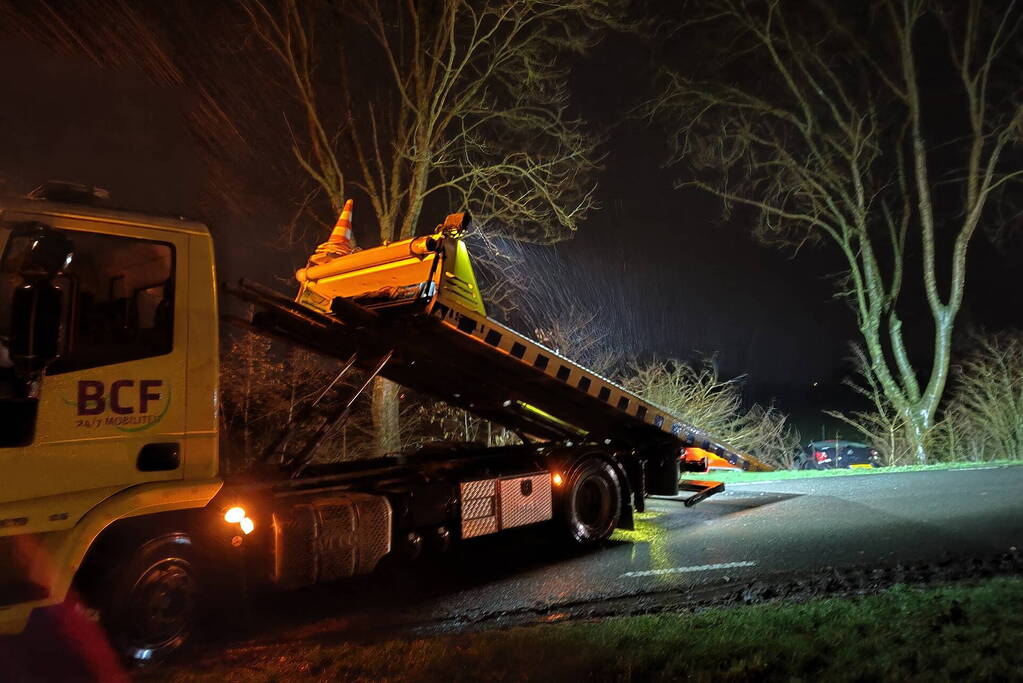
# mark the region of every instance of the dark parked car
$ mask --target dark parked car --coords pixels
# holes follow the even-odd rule
[[[862,468],[881,467],[882,463],[878,451],[863,443],[843,440],[823,440],[809,443],[796,458],[796,468],[801,469],[815,469]]]

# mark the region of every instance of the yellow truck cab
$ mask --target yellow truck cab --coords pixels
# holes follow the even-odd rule
[[[202,223],[90,206],[88,189],[63,186],[49,188],[62,202],[42,193],[30,198],[0,198],[0,497],[0,633],[20,632],[33,609],[62,602],[76,573],[98,538],[129,518],[205,506],[219,490],[217,437],[218,335],[212,240]]]

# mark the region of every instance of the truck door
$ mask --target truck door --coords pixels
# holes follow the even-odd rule
[[[101,232],[93,232],[84,220],[81,229],[60,229],[73,243],[72,259],[58,283],[65,296],[63,355],[49,366],[43,379],[32,442],[17,448],[0,448],[0,507],[14,514],[22,501],[30,527],[52,529],[74,524],[88,509],[121,488],[144,482],[180,479],[185,458],[185,377],[187,342],[187,236],[171,231],[103,223]]]

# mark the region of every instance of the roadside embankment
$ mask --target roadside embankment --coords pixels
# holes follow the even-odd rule
[[[900,585],[881,593],[867,596],[818,598],[799,602],[770,602],[754,605],[546,624],[418,639],[325,643],[292,642],[254,647],[240,646],[212,656],[147,673],[141,680],[181,683],[213,681],[398,680],[406,681],[547,680],[793,680],[1012,680],[1023,671],[1023,650],[1017,645],[1023,633],[1023,578],[1001,577],[946,586],[917,588]]]

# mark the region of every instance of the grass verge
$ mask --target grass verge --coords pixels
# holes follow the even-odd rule
[[[1018,647],[1023,630],[1023,579],[995,578],[973,584],[924,589],[899,586],[883,594],[859,598],[827,598],[792,604],[770,604],[696,612],[613,618],[599,621],[550,624],[414,640],[397,640],[368,644],[284,644],[259,649],[241,648],[182,667],[159,670],[144,676],[145,680],[184,683],[213,681],[396,680],[410,681],[601,680],[643,681],[672,680],[718,681],[773,680],[1010,680],[1023,671],[1023,648]]]
[[[734,483],[829,477],[856,476],[887,474],[906,472],[952,470],[997,467],[1023,466],[1022,461],[1005,459],[985,462],[951,462],[920,465],[890,467],[825,470],[779,470],[768,472],[750,472],[714,471],[707,473],[683,473],[683,478],[703,480],[722,481],[726,483]]]

